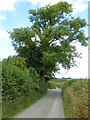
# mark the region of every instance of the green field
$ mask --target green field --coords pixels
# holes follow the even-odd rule
[[[88,80],[68,80],[70,81],[66,80],[63,80],[59,81],[49,81],[48,86],[50,88],[54,88],[58,87],[62,89],[63,96],[64,112],[66,118],[87,118],[88,116]]]

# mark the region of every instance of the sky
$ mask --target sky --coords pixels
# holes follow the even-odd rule
[[[15,55],[16,54],[12,45],[11,41],[12,41],[9,37],[8,31],[12,31],[13,29],[13,28],[28,27],[26,26],[30,27],[31,25],[28,18],[29,17],[28,10],[33,9],[33,8],[36,9],[40,7],[42,7],[50,3],[52,5],[57,3],[61,1],[61,0],[0,0],[0,59],[6,58],[11,55]],[[80,78],[84,78],[88,77],[88,47],[81,47],[79,43],[77,44],[76,44],[78,52],[81,52],[82,54],[82,59],[76,59],[78,68],[77,66],[72,68],[68,71],[62,68],[60,64],[60,71],[54,75],[59,78],[64,77]],[[88,1],[90,0],[62,0],[63,1],[67,1],[67,2],[72,4],[73,10],[72,16],[73,15],[75,17],[79,17],[86,20],[88,23]],[[88,28],[86,27],[84,28],[85,34],[87,37],[88,35]]]

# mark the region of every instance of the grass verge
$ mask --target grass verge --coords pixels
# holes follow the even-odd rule
[[[15,99],[17,100],[11,101],[13,102],[7,101],[7,102],[3,104],[2,110],[3,112],[3,116],[2,120],[6,118],[8,118],[8,119],[13,117],[15,115],[20,112],[22,112],[23,109],[24,111],[24,109],[29,107],[41,98],[46,94],[46,92],[42,94],[43,93],[36,93],[38,92],[34,93],[33,95],[29,96],[23,96],[19,98]]]

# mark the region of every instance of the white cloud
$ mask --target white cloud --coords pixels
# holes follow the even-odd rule
[[[87,8],[88,8],[88,1],[86,0],[76,0],[76,2],[72,2],[73,6],[73,14],[76,14],[83,11]]]
[[[5,18],[5,14],[0,14],[0,21],[7,19]]]
[[[15,3],[19,0],[0,0],[0,11],[14,11],[15,9]]]
[[[88,77],[88,47],[84,47],[82,46],[81,48],[80,44],[77,43],[76,45],[77,49],[78,52],[82,53],[82,57],[83,55],[82,59],[79,58],[75,59],[77,62],[77,66],[79,67],[73,67],[68,71],[62,68],[60,64],[61,71],[60,69],[60,73],[56,73],[55,76],[59,78],[60,76],[60,78],[63,77],[79,78],[84,78]]]
[[[7,11],[14,12],[15,10],[15,3],[19,1],[20,0],[0,0],[0,21],[5,20],[6,19],[5,14],[2,14],[2,12],[5,13]]]
[[[87,8],[87,4],[75,4],[73,7],[73,14],[76,14],[83,11]]]
[[[11,45],[11,38],[10,40],[9,35],[7,31],[3,29],[0,29],[0,59],[6,58],[11,55],[14,55],[15,53],[15,52],[12,46]]]
[[[7,31],[3,29],[0,29],[0,41],[3,40],[9,39],[9,35]]]

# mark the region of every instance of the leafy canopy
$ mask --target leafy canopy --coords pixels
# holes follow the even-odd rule
[[[61,64],[65,69],[69,69],[73,66],[75,65],[74,57],[80,57],[79,53],[78,53],[74,44],[71,44],[74,42],[72,41],[81,43],[82,46],[86,46],[87,44],[87,40],[82,29],[82,28],[86,26],[86,23],[84,19],[76,18],[73,17],[71,13],[72,13],[72,5],[67,3],[68,2],[60,2],[54,5],[48,5],[44,7],[38,8],[40,9],[35,9],[29,10],[29,19],[33,26],[25,28],[20,27],[22,28],[12,29],[14,30],[10,33],[11,35],[13,45],[18,54],[19,55],[25,57],[27,62],[28,67],[33,67],[40,75],[41,76],[47,79],[53,76],[54,72],[58,71],[58,65]]]

